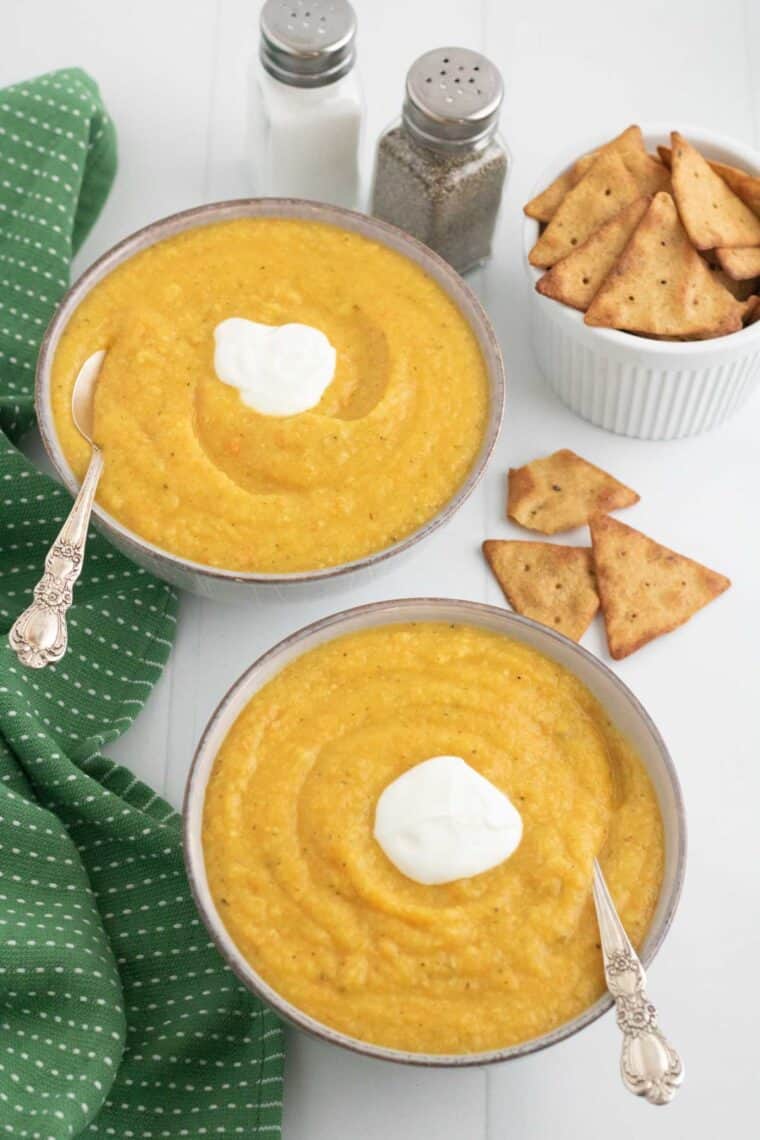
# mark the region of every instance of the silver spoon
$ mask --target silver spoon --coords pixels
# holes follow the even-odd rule
[[[623,1035],[621,1070],[623,1082],[628,1090],[656,1105],[664,1105],[672,1100],[683,1080],[684,1070],[680,1057],[658,1027],[656,1009],[645,993],[646,978],[644,970],[625,931],[611,897],[598,862],[594,859],[593,878],[593,895],[600,932],[607,988],[615,1000],[617,1023]]]
[[[68,641],[66,614],[73,601],[73,587],[81,572],[91,513],[96,490],[103,468],[103,453],[92,439],[94,415],[94,392],[105,350],[101,350],[91,355],[83,364],[76,378],[72,396],[72,414],[75,426],[92,449],[89,465],[71,510],[45,559],[45,572],[34,590],[34,600],[15,622],[9,633],[9,643],[22,663],[34,668],[40,668],[60,660],[66,652]]]

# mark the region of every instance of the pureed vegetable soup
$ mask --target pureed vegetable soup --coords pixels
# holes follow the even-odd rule
[[[603,992],[601,957],[591,894],[592,860],[598,856],[632,942],[640,944],[653,915],[664,872],[664,837],[656,796],[642,763],[583,684],[568,671],[525,645],[475,627],[424,622],[380,627],[340,637],[297,658],[255,694],[230,731],[218,754],[205,797],[203,845],[210,891],[229,933],[247,960],[287,1000],[325,1024],[362,1040],[401,1050],[438,1053],[478,1052],[512,1045],[544,1034],[585,1011]],[[509,797],[522,816],[523,837],[515,853],[490,871],[441,885],[421,885],[398,871],[372,835],[379,794],[401,774],[429,757],[457,755]]]
[[[243,219],[200,227],[162,241],[128,260],[92,289],[73,315],[61,339],[52,370],[52,408],[63,452],[80,478],[90,453],[74,426],[69,405],[77,370],[92,351],[108,348],[95,397],[95,437],[105,452],[105,466],[97,501],[123,525],[167,551],[212,566],[241,571],[282,572],[317,569],[364,557],[407,536],[436,515],[464,481],[482,443],[488,412],[487,370],[473,332],[453,302],[417,265],[379,243],[327,224],[283,219]],[[316,408],[290,416],[263,415],[244,403],[237,389],[221,382],[214,370],[214,329],[232,316],[268,325],[303,323],[323,332],[337,351],[335,376]]]

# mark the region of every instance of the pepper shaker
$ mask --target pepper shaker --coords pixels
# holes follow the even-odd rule
[[[251,71],[250,144],[254,188],[259,195],[301,197],[348,207],[356,206],[359,192],[358,156],[363,107],[361,91],[355,68],[356,17],[348,0],[266,0],[260,15],[260,51]]]
[[[468,49],[451,47],[433,50],[419,57],[408,71],[402,117],[383,133],[378,143],[372,198],[372,214],[395,224],[430,246],[462,274],[488,260],[509,161],[508,150],[496,131],[504,87],[499,71],[484,55]]]

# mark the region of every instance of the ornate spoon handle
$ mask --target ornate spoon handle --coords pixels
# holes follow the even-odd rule
[[[103,467],[103,455],[99,448],[93,447],[89,466],[69,515],[46,557],[44,574],[34,589],[34,600],[15,622],[9,633],[9,643],[22,663],[33,668],[40,668],[60,660],[66,652],[68,641],[66,614],[73,601],[73,587],[81,572],[90,517],[95,494]]]
[[[634,1094],[645,1097],[651,1104],[662,1105],[671,1102],[682,1082],[684,1073],[681,1058],[657,1026],[657,1011],[645,993],[646,978],[644,970],[623,927],[596,859],[594,865],[593,892],[601,938],[607,987],[615,1000],[617,1023],[623,1035],[621,1070],[624,1085]]]

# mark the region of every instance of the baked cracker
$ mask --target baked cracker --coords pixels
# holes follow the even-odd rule
[[[728,578],[660,544],[638,531],[608,516],[600,515],[591,520],[590,526],[595,573],[611,656],[615,659],[622,659],[656,638],[682,625],[696,612],[728,588],[731,584]]]
[[[726,274],[735,281],[747,280],[760,276],[760,246],[754,247],[732,248],[716,248],[715,253],[717,261]]]
[[[597,467],[568,449],[561,449],[546,457],[535,460],[521,467],[509,469],[507,515],[527,529],[550,535],[583,525],[596,513],[604,513],[630,506],[639,500],[638,494],[602,469]]]
[[[488,540],[483,543],[484,554],[509,603],[515,611],[562,633],[578,642],[599,608],[599,598],[595,587],[591,549],[532,541]]]
[[[732,278],[721,269],[719,265],[714,266],[716,267],[711,267],[711,272],[714,278],[736,298],[740,301],[745,301],[757,291],[758,283],[758,278],[750,278],[745,280]]]
[[[528,216],[542,223],[549,223],[561,202],[572,187],[577,184],[592,164],[596,155],[592,153],[581,157],[567,170],[561,174],[542,192],[526,204],[523,211]]]
[[[615,151],[599,155],[579,182],[568,192],[545,229],[529,254],[529,263],[540,268],[549,268],[583,242],[596,229],[641,195],[634,178],[625,166],[621,157]]]
[[[536,284],[537,292],[582,311],[587,309],[597,291],[619,257],[646,210],[651,199],[643,196],[635,200],[596,230],[579,246],[555,264]]]
[[[753,175],[733,166],[714,161],[709,161],[710,168],[726,182],[729,187],[756,215],[760,216],[760,177]],[[670,169],[672,160],[672,152],[670,148],[658,146],[657,150],[664,164]]]
[[[712,168],[705,158],[678,132],[672,132],[672,173],[673,192],[683,224],[696,249],[710,249],[760,245],[760,219]]]
[[[656,194],[622,254],[592,301],[584,318],[588,325],[607,327],[654,336],[697,338],[725,335],[741,328],[743,305],[723,287],[694,248],[681,222],[673,200],[666,192]]]
[[[743,318],[745,326],[751,325],[760,319],[760,295],[753,295],[747,299],[745,307],[744,318]]]
[[[595,158],[604,153],[617,152],[628,170],[634,177],[642,195],[655,193],[669,186],[669,170],[657,159],[647,153],[640,127],[632,124],[620,134],[596,150],[580,158],[567,170],[562,173],[541,193],[525,205],[524,213],[542,223],[548,223],[566,195],[586,172]]]

